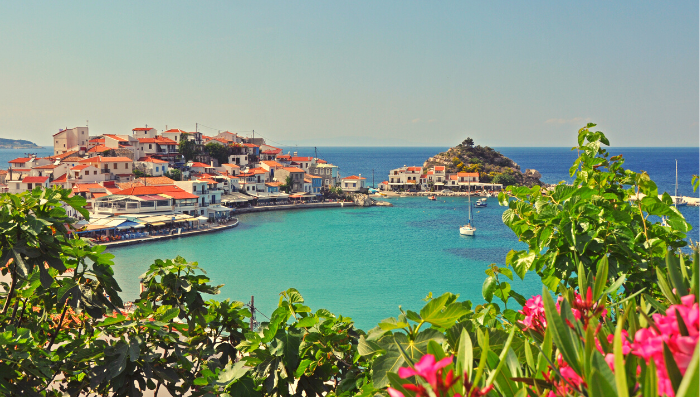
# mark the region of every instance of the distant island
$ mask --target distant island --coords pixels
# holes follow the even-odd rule
[[[445,166],[445,173],[472,172],[479,172],[479,182],[500,184],[504,186],[515,185],[527,186],[542,185],[540,173],[533,169],[527,169],[524,173],[520,171],[520,166],[512,160],[506,157],[499,152],[487,146],[474,146],[473,138],[467,138],[460,144],[428,159],[423,165],[424,173],[435,166]]]
[[[39,149],[44,147],[35,144],[31,141],[25,140],[20,140],[12,139],[0,138],[0,148],[7,149]]]

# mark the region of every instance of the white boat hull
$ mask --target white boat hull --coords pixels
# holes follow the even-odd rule
[[[471,236],[475,235],[475,233],[476,229],[474,227],[470,226],[462,226],[464,227],[460,227],[460,234],[462,235],[466,235]]]

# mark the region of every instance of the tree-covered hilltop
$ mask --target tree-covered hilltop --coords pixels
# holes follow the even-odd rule
[[[434,166],[446,166],[446,173],[469,172],[479,172],[480,182],[488,183],[492,182],[501,184],[505,186],[514,185],[534,186],[543,184],[540,180],[541,174],[535,170],[528,170],[521,172],[519,165],[492,148],[487,146],[474,145],[473,139],[468,137],[460,144],[428,159],[423,165],[424,173]]]
[[[42,147],[30,141],[26,140],[8,139],[4,138],[0,138],[0,148],[20,149],[31,148],[40,148]]]

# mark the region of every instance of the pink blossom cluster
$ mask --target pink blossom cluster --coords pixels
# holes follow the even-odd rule
[[[533,330],[541,334],[544,334],[547,323],[541,295],[536,295],[527,300],[525,305],[520,312],[526,317],[519,322],[524,326],[523,330]]]
[[[665,315],[657,314],[652,315],[653,323],[650,327],[637,330],[632,342],[626,330],[622,330],[622,353],[626,356],[630,353],[642,358],[647,362],[654,360],[659,380],[659,395],[675,396],[666,370],[663,345],[666,344],[671,352],[682,374],[685,374],[700,336],[700,311],[694,295],[681,297],[681,304],[669,307]],[[529,299],[521,312],[526,317],[521,322],[526,330],[531,329],[543,334],[547,325],[543,306],[542,297],[538,295]],[[587,328],[588,320],[594,316],[607,316],[607,309],[593,301],[590,287],[585,300],[577,293],[571,307],[576,319],[584,322],[584,328]],[[585,384],[585,382],[559,355],[557,359],[558,369],[564,379],[558,381],[545,373],[545,379],[551,383],[558,395],[565,395],[571,391],[568,384]],[[605,354],[600,344],[596,338],[596,346],[614,372],[614,353]],[[687,330],[687,335],[682,335],[679,323],[679,317]],[[611,345],[614,340],[614,335],[610,335],[606,338]],[[558,303],[564,298],[559,297]]]
[[[460,376],[455,376],[452,369],[443,377],[443,368],[449,365],[453,362],[453,356],[446,357],[437,363],[433,354],[425,354],[413,368],[407,367],[400,368],[398,372],[399,377],[403,379],[413,376],[419,377],[429,384],[433,395],[440,396],[444,396],[456,384],[460,381]],[[464,380],[465,389],[469,392],[463,397],[479,397],[487,395],[489,391],[493,388],[493,385],[482,389],[476,387],[472,388],[465,373]],[[417,397],[426,397],[432,395],[422,385],[404,384],[402,387],[415,393]],[[402,391],[389,387],[388,392],[391,397],[404,397]],[[453,397],[462,397],[460,393],[455,393]]]
[[[700,311],[694,295],[688,295],[681,298],[681,304],[672,306],[667,309],[666,315],[656,314],[652,316],[654,324],[650,327],[641,329],[636,332],[632,349],[633,354],[644,359],[648,363],[653,359],[656,366],[659,380],[659,395],[667,395],[673,397],[674,393],[664,363],[664,354],[663,343],[667,345],[672,354],[681,374],[685,374],[692,357],[695,348],[698,342],[700,325],[699,321]],[[684,336],[681,332],[677,314],[686,326],[688,335]]]

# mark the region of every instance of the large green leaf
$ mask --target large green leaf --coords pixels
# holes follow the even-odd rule
[[[543,297],[545,312],[547,320],[548,328],[552,328],[552,336],[554,342],[561,352],[565,360],[569,365],[577,374],[581,375],[581,368],[579,363],[577,351],[570,330],[557,311],[556,306],[551,296],[545,287],[543,287],[542,297]],[[564,306],[561,311],[565,310]]]
[[[491,302],[493,299],[493,295],[498,286],[495,277],[489,275],[485,280],[482,286],[482,295],[487,302]]]
[[[460,337],[458,348],[456,353],[457,357],[457,373],[466,373],[467,379],[471,379],[472,372],[474,359],[473,354],[473,347],[471,339],[467,330],[463,328]]]
[[[361,335],[358,341],[357,352],[362,356],[371,356],[378,352],[382,352],[383,350],[377,342],[372,340],[367,340],[364,335]]]
[[[215,383],[217,385],[226,387],[242,377],[252,369],[251,367],[247,366],[245,361],[239,361],[235,363],[230,363],[223,369],[221,371]]]

